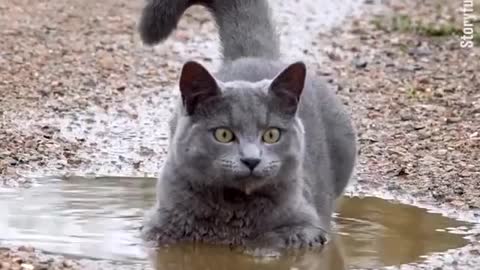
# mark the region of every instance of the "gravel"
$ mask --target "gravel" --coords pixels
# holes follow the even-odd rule
[[[0,2],[0,119],[0,182],[9,186],[28,186],[36,176],[75,174],[154,176],[164,157],[167,143],[165,122],[174,92],[169,90],[176,82],[182,62],[192,58],[214,68],[218,63],[218,45],[211,20],[201,9],[192,9],[184,18],[175,34],[164,45],[154,48],[143,47],[134,30],[142,1],[9,0]],[[348,23],[330,22],[321,30],[316,18],[330,15],[313,13],[305,17],[305,29],[297,29],[284,3],[275,8],[282,12],[278,18],[280,27],[293,26],[282,34],[289,41],[286,53],[305,58],[322,75],[338,86],[338,94],[351,110],[359,132],[360,154],[357,185],[351,188],[353,194],[373,194],[434,209],[449,215],[480,223],[480,77],[479,47],[462,49],[459,36],[444,35],[441,30],[461,27],[463,20],[458,1],[439,0],[435,1],[390,0],[386,1],[365,1],[363,15],[352,18]],[[63,258],[51,259],[32,248],[22,247],[16,249],[0,248],[1,269],[78,269],[77,262]],[[432,257],[423,263],[402,266],[398,269],[473,269],[472,265],[479,265],[480,244],[478,236],[468,247]],[[326,9],[342,9],[343,15],[351,11],[343,8],[345,1],[336,1],[334,6],[325,5]],[[445,25],[440,31],[425,31],[433,25]],[[421,23],[422,27],[412,27],[412,22]],[[302,38],[296,34],[318,36]],[[298,50],[290,51],[298,43]],[[50,263],[46,268],[36,267]],[[295,42],[289,35],[300,40]]]
[[[386,269],[477,269],[480,264],[480,175],[480,90],[480,61],[480,47],[465,49],[460,47],[460,37],[444,30],[435,32],[431,29],[461,29],[463,20],[458,1],[423,1],[393,0],[383,2],[384,6],[367,6],[364,15],[353,20],[351,24],[321,37],[321,43],[328,45],[322,49],[330,58],[321,64],[333,69],[334,81],[338,86],[338,93],[350,108],[359,133],[360,153],[357,175],[358,184],[350,188],[350,195],[373,195],[388,199],[416,205],[447,216],[477,223],[472,232],[471,244],[463,248],[429,256],[425,261]],[[480,6],[480,1],[475,1],[476,6]]]
[[[391,16],[407,16],[414,20],[422,20],[425,25],[448,23],[458,26],[458,4],[451,1],[399,1],[392,1],[382,10],[356,20],[347,28],[332,33],[330,39],[338,54],[326,63],[334,69],[339,87],[338,92],[352,110],[359,134],[360,150],[360,165],[358,177],[364,181],[377,182],[393,190],[402,190],[419,198],[430,199],[439,205],[464,210],[480,210],[480,204],[480,119],[480,61],[480,48],[466,49],[460,47],[460,36],[424,36],[409,30],[404,32],[387,29]]]
[[[80,265],[76,262],[72,260],[65,259],[47,256],[37,253],[35,249],[31,247],[21,246],[14,249],[4,248],[0,248],[0,269],[4,270],[70,270],[81,269]]]

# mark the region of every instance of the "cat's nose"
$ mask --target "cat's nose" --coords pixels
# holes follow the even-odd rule
[[[241,158],[240,161],[244,164],[252,171],[253,171],[256,166],[260,163],[260,159],[256,158]]]

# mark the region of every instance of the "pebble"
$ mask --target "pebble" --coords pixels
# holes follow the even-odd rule
[[[353,64],[357,69],[361,69],[366,68],[368,63],[364,58],[360,57],[359,58],[358,56],[353,59]]]
[[[33,265],[24,263],[25,264],[21,264],[21,269],[24,270],[33,270],[34,268],[34,266]]]
[[[403,121],[410,121],[414,119],[413,115],[411,114],[401,114],[400,116],[400,120]]]
[[[36,250],[32,247],[28,246],[20,246],[18,249],[18,251],[30,252],[34,252]]]
[[[10,263],[6,262],[0,262],[0,269],[10,269],[11,265]]]

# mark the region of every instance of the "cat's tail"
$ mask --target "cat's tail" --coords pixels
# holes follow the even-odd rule
[[[262,58],[275,59],[279,57],[279,39],[274,27],[269,7],[267,0],[147,0],[147,3],[143,10],[139,29],[141,37],[144,43],[152,45],[162,41],[167,38],[177,25],[180,18],[186,9],[193,5],[198,4],[202,5],[208,8],[215,18],[216,23],[218,27],[223,53],[223,57],[227,61],[245,57],[258,57]]]

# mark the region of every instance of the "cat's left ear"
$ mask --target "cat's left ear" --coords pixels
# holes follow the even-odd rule
[[[281,108],[284,111],[289,114],[295,114],[299,103],[302,92],[304,88],[306,76],[306,65],[302,62],[295,62],[279,73],[273,80],[269,88],[269,92],[279,99]]]
[[[183,103],[188,114],[192,115],[197,107],[202,103],[213,97],[220,95],[221,92],[215,79],[201,64],[190,60],[189,62],[185,63],[182,69],[180,79],[179,86]]]

